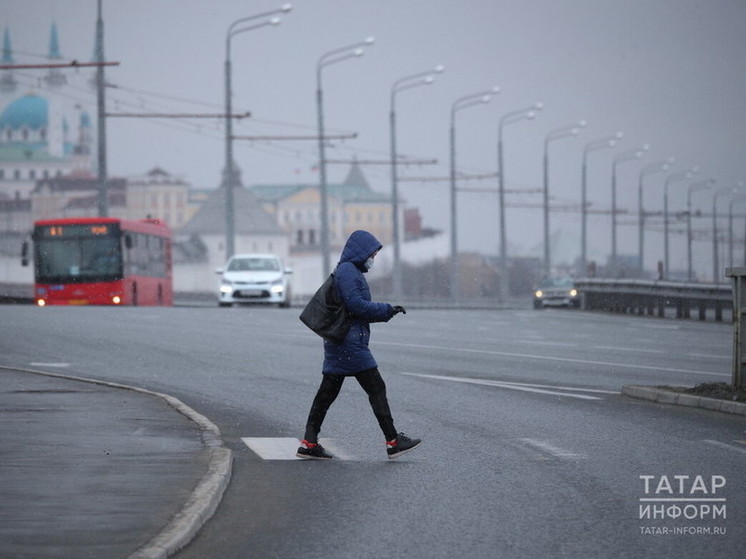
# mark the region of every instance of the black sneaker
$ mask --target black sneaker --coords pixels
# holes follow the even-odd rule
[[[399,433],[395,439],[386,442],[387,446],[388,459],[394,459],[409,451],[413,450],[421,444],[421,439],[412,439],[403,433]]]
[[[304,439],[296,453],[296,457],[304,459],[329,460],[334,457],[326,451],[319,443],[310,443]]]

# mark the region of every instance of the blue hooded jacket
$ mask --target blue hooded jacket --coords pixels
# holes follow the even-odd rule
[[[340,344],[324,339],[324,353],[323,374],[332,374],[351,375],[377,367],[377,363],[369,349],[370,331],[369,323],[374,322],[386,322],[394,316],[394,309],[389,303],[372,302],[368,283],[363,275],[367,270],[364,264],[368,258],[382,248],[381,244],[370,232],[359,230],[352,233],[346,243],[334,274],[336,287],[348,311],[353,316],[351,327],[345,339]]]

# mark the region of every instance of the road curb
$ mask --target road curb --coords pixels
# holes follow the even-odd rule
[[[185,546],[192,540],[199,530],[212,516],[220,503],[231,477],[233,456],[231,450],[223,445],[219,428],[207,418],[172,396],[138,387],[76,376],[12,367],[0,366],[0,369],[34,374],[89,383],[109,387],[128,390],[159,398],[200,427],[203,444],[209,449],[208,468],[180,511],[176,513],[167,526],[149,542],[130,555],[128,559],[164,559],[174,554]]]
[[[738,415],[746,416],[746,403],[705,397],[688,394],[652,387],[634,385],[622,386],[621,393],[626,396],[660,403],[700,408],[705,409]]]

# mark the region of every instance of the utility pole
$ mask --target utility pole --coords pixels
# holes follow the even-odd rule
[[[104,52],[104,29],[102,15],[102,0],[97,0],[96,42],[96,62],[98,63],[96,77],[97,103],[97,152],[98,200],[98,217],[107,217],[109,212],[108,203],[107,173],[106,140],[105,97]]]

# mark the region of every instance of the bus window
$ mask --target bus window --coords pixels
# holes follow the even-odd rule
[[[36,274],[38,282],[65,283],[72,282],[109,281],[122,278],[121,254],[117,238],[112,236],[101,236],[88,238],[72,237],[68,239],[38,239],[35,245],[38,265]]]

